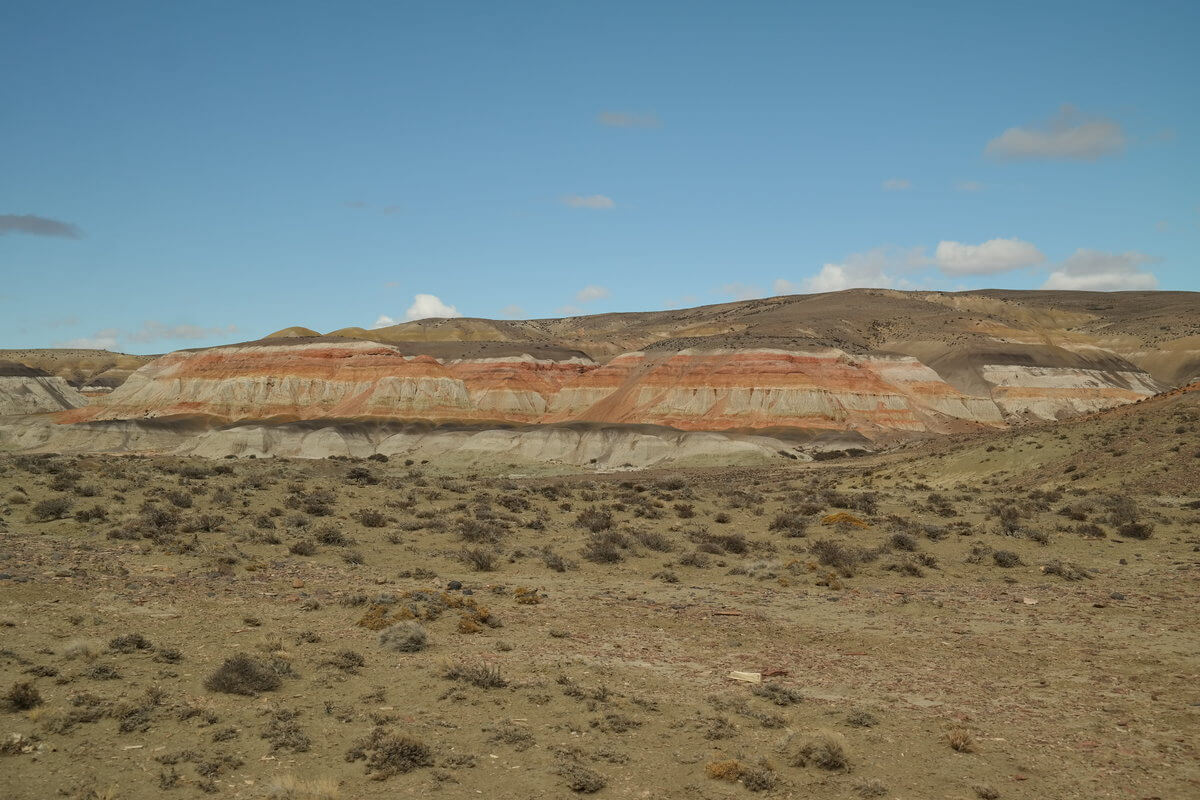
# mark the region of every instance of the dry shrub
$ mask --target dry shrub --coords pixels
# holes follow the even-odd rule
[[[418,768],[433,766],[433,757],[431,748],[419,739],[405,735],[388,733],[384,728],[375,728],[369,736],[355,743],[346,754],[346,761],[366,760],[366,773],[374,780],[383,780],[395,775],[408,773]]]
[[[793,760],[793,765],[800,767],[812,765],[831,771],[849,772],[852,766],[847,751],[844,737],[840,734],[826,729],[818,732],[802,745]]]
[[[882,797],[888,794],[887,786],[878,779],[864,779],[857,782],[854,786],[854,790],[860,797],[868,799]]]
[[[629,543],[627,538],[617,532],[607,531],[602,533],[596,532],[591,534],[580,552],[583,558],[594,563],[617,563],[623,559],[622,548],[627,547]]]
[[[827,539],[821,539],[813,542],[809,549],[817,558],[820,564],[833,568],[843,577],[852,577],[862,558],[860,553],[852,547]]]
[[[1142,540],[1150,539],[1153,535],[1154,531],[1154,525],[1150,523],[1132,522],[1120,525],[1117,529],[1117,534],[1121,537]]]
[[[794,511],[778,513],[767,528],[772,531],[781,531],[787,538],[800,538],[806,536],[809,519],[806,515]]]
[[[15,682],[3,697],[5,704],[10,708],[17,711],[28,710],[42,704],[43,700],[39,692],[32,682]]]
[[[71,506],[71,499],[63,497],[54,497],[39,502],[33,505],[31,513],[35,521],[48,521],[60,519],[66,515]]]
[[[997,550],[992,554],[994,563],[1001,568],[1011,568],[1024,564],[1019,555],[1011,551],[1001,550]]]
[[[976,744],[973,736],[968,729],[957,727],[948,731],[946,735],[947,742],[953,750],[962,753],[972,753],[976,751]]]
[[[379,637],[379,644],[386,649],[398,652],[417,652],[426,648],[428,639],[427,632],[418,622],[403,622],[384,629]]]
[[[1043,568],[1043,572],[1048,575],[1057,575],[1068,581],[1074,581],[1086,579],[1090,579],[1091,575],[1084,569],[1070,562],[1066,562],[1055,559],[1046,564]]]
[[[574,525],[588,530],[593,533],[598,533],[612,528],[613,524],[613,517],[611,512],[594,507],[590,507],[579,513]]]
[[[802,702],[803,696],[798,690],[775,684],[768,683],[754,686],[751,691],[755,695],[763,698],[781,707],[788,706]]]
[[[87,639],[75,639],[67,642],[60,648],[59,653],[65,659],[83,658],[88,660],[95,659],[104,648],[103,644],[95,640]]]
[[[497,558],[494,552],[480,548],[465,548],[460,551],[459,556],[462,561],[476,571],[488,572],[495,571],[497,564]]]
[[[563,762],[556,767],[555,772],[566,781],[567,785],[570,790],[578,793],[587,794],[598,792],[607,785],[607,781],[602,775],[591,769],[575,762]]]
[[[311,739],[299,726],[295,720],[299,716],[299,712],[284,709],[280,709],[273,712],[260,738],[269,740],[271,752],[287,751],[295,753],[308,752],[311,746]]]
[[[256,695],[260,692],[273,690],[281,686],[281,679],[276,668],[272,665],[247,654],[240,653],[227,660],[205,680],[204,687],[211,691],[250,696]]]
[[[469,663],[457,660],[446,665],[443,671],[443,677],[447,679],[470,684],[482,689],[503,688],[509,685],[497,666],[485,663]]]
[[[856,709],[849,714],[846,719],[847,724],[856,727],[873,727],[879,723],[877,716],[869,710],[861,709]]]
[[[336,780],[329,778],[320,778],[308,780],[302,780],[293,775],[274,776],[267,787],[267,796],[272,800],[337,800],[340,794]]]

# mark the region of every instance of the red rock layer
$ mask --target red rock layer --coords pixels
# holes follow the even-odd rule
[[[915,359],[906,357],[853,358],[834,350],[812,353],[759,350],[624,354],[603,365],[583,360],[547,361],[529,357],[443,361],[427,356],[405,356],[389,346],[370,343],[232,347],[169,354],[135,372],[125,384],[95,405],[63,420],[135,418],[179,414],[204,414],[232,420],[279,417],[306,419],[366,416],[424,420],[499,421],[523,423],[577,421],[658,424],[686,430],[781,427],[851,429],[867,432],[943,430],[961,424],[1002,425],[1000,412],[990,400],[962,395]]]

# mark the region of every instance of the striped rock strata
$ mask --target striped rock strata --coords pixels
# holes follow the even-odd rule
[[[77,408],[87,404],[87,399],[72,387],[62,378],[17,363],[0,362],[0,416],[28,415]]]
[[[975,426],[1001,426],[1010,412],[1050,418],[1130,402],[1155,392],[1154,382],[1144,374],[989,364],[979,372],[993,388],[989,397],[961,393],[914,357],[891,355],[851,356],[834,349],[806,352],[761,349],[626,353],[602,364],[581,357],[550,361],[529,356],[442,360],[426,355],[405,355],[392,345],[364,342],[236,346],[169,354],[139,369],[118,389],[92,406],[64,414],[61,421],[108,420],[198,414],[229,421],[371,418],[513,424],[584,422],[661,425],[688,431],[781,428],[853,430],[875,438],[893,433],[944,432]]]

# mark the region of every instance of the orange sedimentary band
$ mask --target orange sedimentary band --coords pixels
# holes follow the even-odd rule
[[[85,409],[62,413],[60,421],[134,418],[180,414],[203,414],[232,420],[283,417],[305,419],[364,416],[400,419],[505,421],[519,423],[581,421],[667,425],[686,430],[780,427],[910,431],[939,430],[964,424],[1001,425],[1002,415],[992,398],[964,395],[913,357],[853,357],[839,351],[734,350],[628,353],[601,364],[581,359],[555,361],[521,357],[441,360],[427,355],[408,356],[387,345],[330,344],[298,347],[256,346],[173,353],[146,365],[115,391]],[[1052,388],[998,386],[994,396],[1019,402],[1087,397],[1107,404],[1137,399],[1138,393],[1114,388]]]

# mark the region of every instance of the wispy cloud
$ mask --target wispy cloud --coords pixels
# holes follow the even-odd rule
[[[1055,270],[1051,273],[1042,289],[1101,291],[1153,290],[1158,288],[1158,281],[1153,273],[1142,271],[1141,267],[1156,261],[1154,257],[1134,251],[1112,253],[1081,248],[1069,257]]]
[[[499,317],[506,319],[522,319],[526,317],[526,310],[517,304],[511,304],[506,306],[499,311]]]
[[[911,189],[912,185],[911,181],[907,179],[895,178],[890,178],[882,183],[883,190],[888,191],[902,191]]]
[[[1071,160],[1093,160],[1121,152],[1128,142],[1119,122],[1105,118],[1086,116],[1073,106],[1065,105],[1049,120],[1040,126],[1010,128],[988,142],[985,149],[985,156],[1001,160],[1066,159]]]
[[[0,216],[0,235],[11,233],[20,233],[38,236],[77,239],[82,238],[82,231],[75,225],[54,219],[33,215],[17,215],[5,214]]]
[[[605,111],[597,114],[597,120],[601,125],[624,128],[662,128],[662,122],[658,116],[652,112]]]
[[[113,350],[117,345],[120,333],[115,329],[107,329],[96,332],[93,336],[77,338],[56,342],[52,345],[57,348],[78,349]]]
[[[975,181],[961,181],[954,186],[956,190],[964,192],[979,192],[983,191],[985,187],[981,182]]]
[[[610,197],[599,194],[592,195],[567,195],[562,198],[562,202],[567,206],[573,208],[598,209],[610,209],[615,208],[615,203]]]
[[[737,301],[762,298],[766,294],[760,287],[739,282],[724,284],[718,291],[719,294]]]
[[[133,331],[111,328],[100,330],[89,336],[70,339],[53,343],[55,347],[112,350],[123,342],[129,344],[144,344],[158,342],[190,342],[229,337],[237,333],[239,329],[236,325],[205,327],[188,324],[167,325],[157,320],[147,320],[142,323],[141,327]]]
[[[606,287],[594,285],[588,285],[575,294],[575,301],[580,304],[587,303],[597,300],[607,298],[611,295],[610,290]]]
[[[123,337],[130,342],[139,343],[145,343],[168,340],[202,340],[233,335],[237,333],[238,327],[234,325],[211,327],[204,327],[187,324],[169,326],[155,320],[146,320],[139,330],[127,334]]]
[[[957,276],[994,274],[1032,266],[1044,262],[1046,258],[1033,244],[1014,238],[996,238],[977,245],[964,244],[956,241],[940,241],[936,249],[934,263],[944,274]]]

